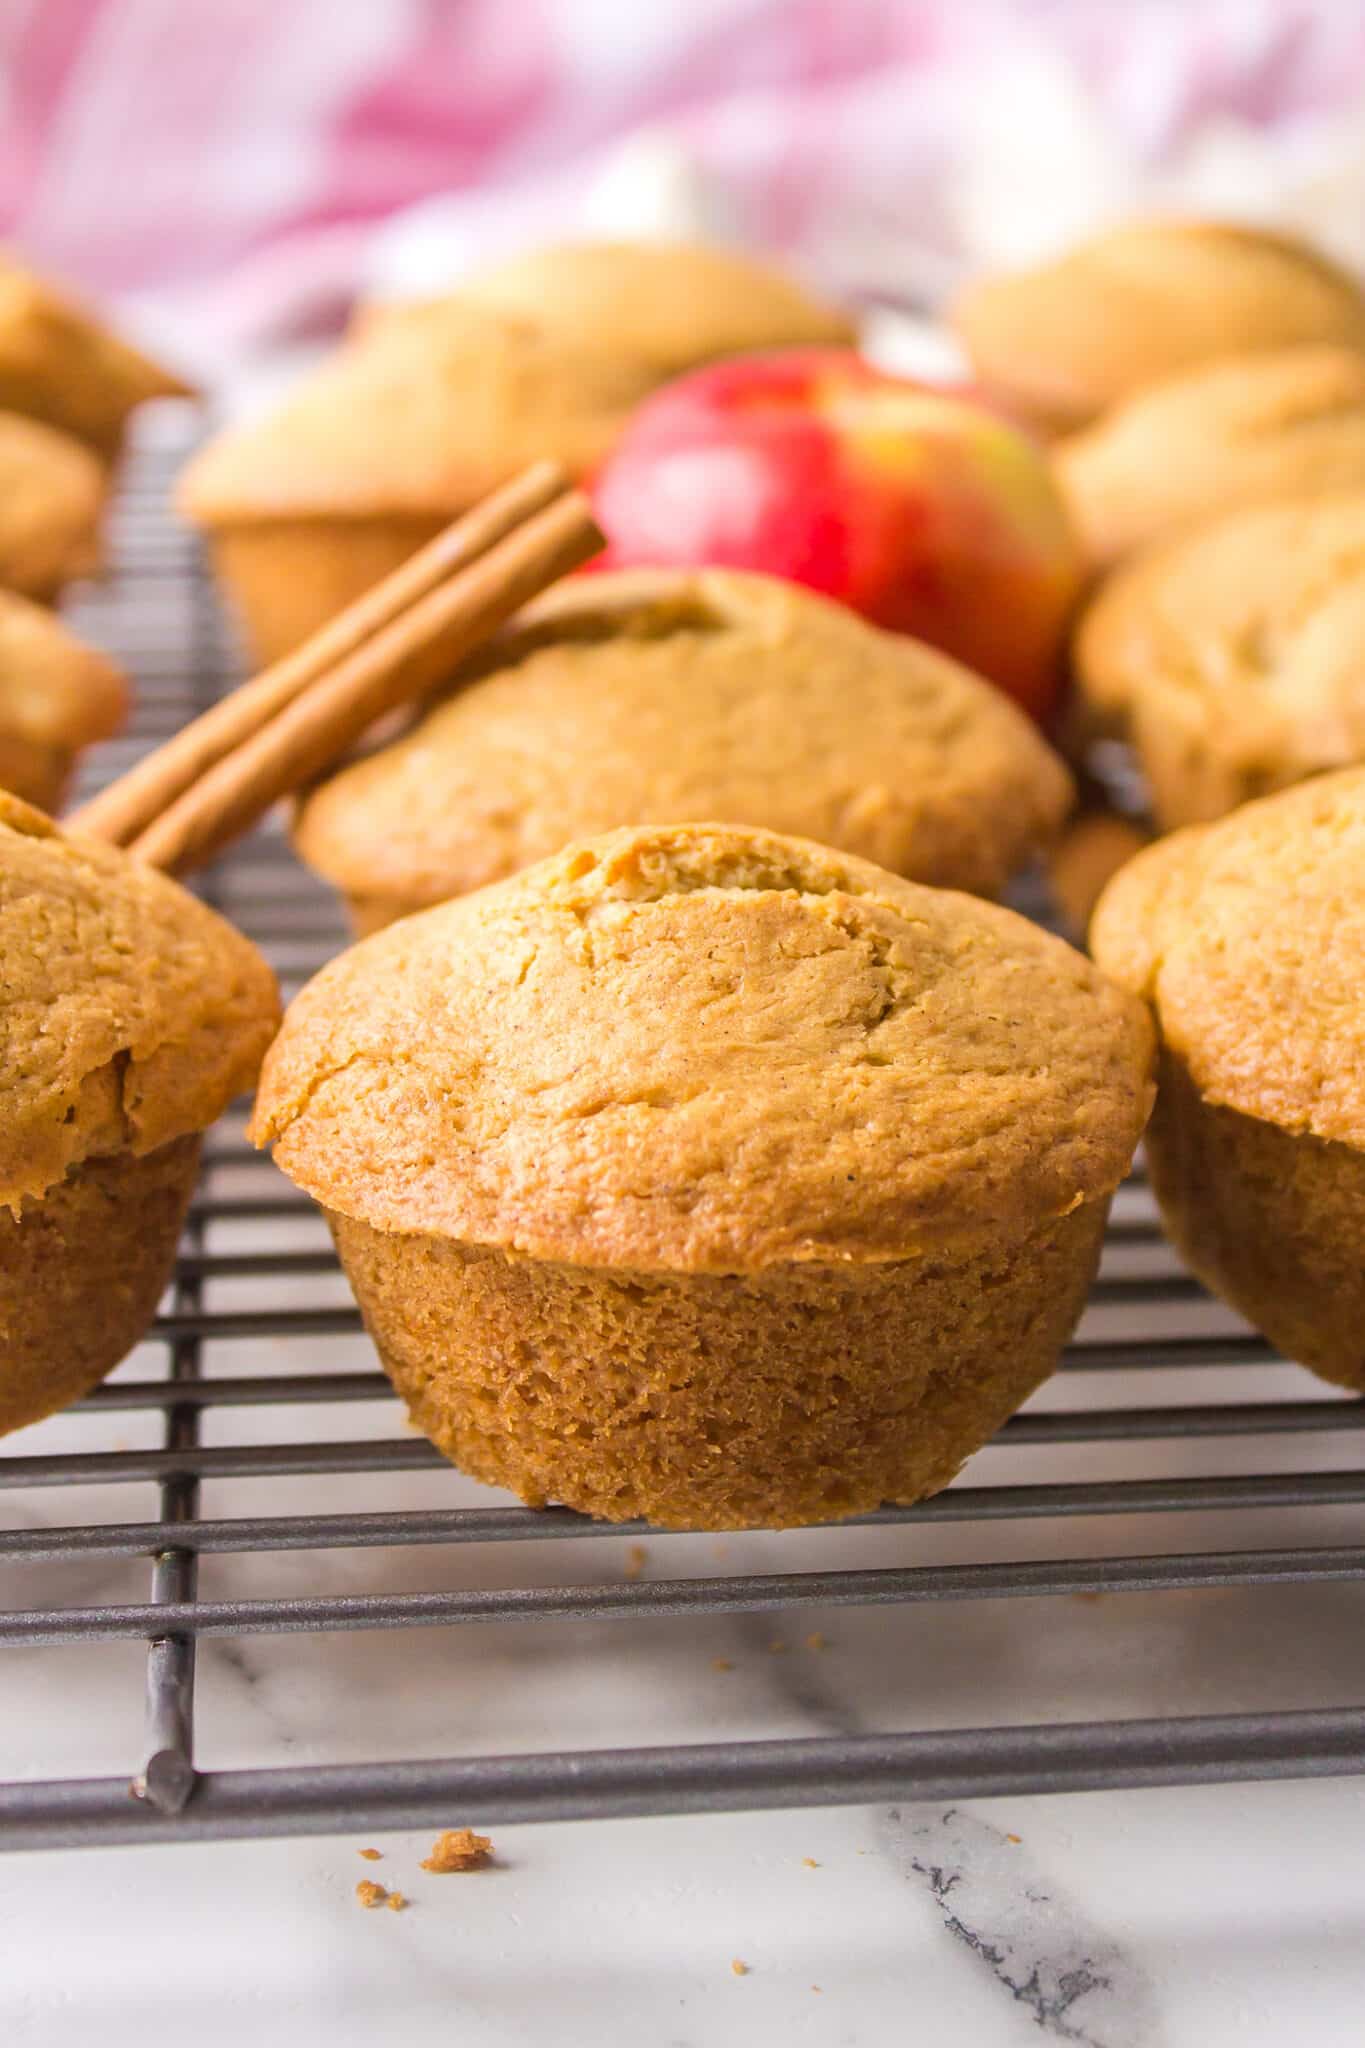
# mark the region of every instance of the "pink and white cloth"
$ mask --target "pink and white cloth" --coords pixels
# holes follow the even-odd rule
[[[1220,198],[1220,182],[1255,212],[1317,208],[1346,242],[1365,231],[1365,174],[1355,163],[1365,131],[1365,9],[1331,0],[1125,0],[579,0],[8,0],[0,13],[0,235],[178,347],[201,372],[252,346],[329,331],[358,289],[438,285],[491,248],[586,226],[645,232],[694,223],[777,249],[815,277],[842,289],[920,296],[969,259],[1025,251],[1033,238],[1130,202],[1139,186]]]

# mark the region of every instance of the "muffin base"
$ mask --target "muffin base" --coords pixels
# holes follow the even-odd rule
[[[418,1427],[461,1469],[539,1506],[554,1500],[610,1521],[644,1517],[665,1528],[793,1527],[865,1512],[885,1501],[910,1503],[940,1489],[1050,1372],[1081,1311],[1099,1256],[1108,1202],[1093,1202],[1016,1240],[905,1261],[843,1268],[788,1266],[746,1276],[674,1275],[573,1267],[431,1236],[390,1234],[328,1211],[338,1249],[383,1363]]]
[[[126,1153],[83,1162],[41,1200],[25,1204],[18,1219],[0,1210],[0,1435],[52,1414],[88,1392],[120,1362],[145,1331],[171,1274],[183,1220],[196,1180],[201,1137],[194,1133],[141,1158]]]
[[[211,550],[216,574],[230,594],[257,662],[264,665],[291,651],[356,598],[395,569],[448,522],[440,515],[421,517],[390,516],[367,519],[282,519],[224,526],[211,534]]]
[[[1351,1146],[1285,1130],[1273,1123],[1205,1102],[1182,1062],[1163,1050],[1157,1103],[1145,1139],[1152,1185],[1172,1241],[1196,1275],[1257,1327],[1280,1351],[1334,1383],[1365,1393],[1365,1155]]]

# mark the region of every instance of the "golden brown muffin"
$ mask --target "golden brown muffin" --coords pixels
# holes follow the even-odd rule
[[[192,395],[188,385],[126,343],[75,302],[12,261],[0,258],[0,407],[46,422],[88,444],[106,463],[118,455],[130,412],[148,399]]]
[[[1122,871],[1102,897],[1091,932],[1095,958],[1110,975],[1152,1005],[1161,1051],[1160,1087],[1146,1146],[1153,1182],[1170,1234],[1194,1271],[1260,1328],[1283,1352],[1342,1384],[1365,1391],[1365,771],[1355,768],[1322,777],[1156,843]]]
[[[952,318],[981,383],[1015,412],[1049,432],[1072,431],[1146,386],[1223,356],[1323,342],[1365,350],[1365,299],[1355,281],[1307,244],[1288,236],[1213,222],[1145,221],[1121,225],[1032,270],[986,278],[966,290]]]
[[[99,529],[106,488],[106,473],[91,452],[70,436],[17,414],[0,412],[0,585],[39,602],[53,602],[68,581],[98,569],[101,555]]]
[[[1091,562],[1100,567],[1185,525],[1245,505],[1314,492],[1365,487],[1365,354],[1324,346],[1230,358],[1146,389],[1090,429],[1061,443],[1054,454],[1055,470],[1077,534]]]
[[[654,380],[643,368],[618,355],[547,336],[536,327],[450,303],[422,318],[391,323],[340,348],[268,417],[220,435],[192,462],[181,483],[180,509],[210,532],[217,567],[240,609],[258,659],[270,660],[298,643],[461,512],[539,457],[552,457],[573,477],[582,476],[608,451],[630,410]]]
[[[77,638],[49,611],[7,591],[0,591],[0,786],[48,812],[58,809],[80,749],[117,733],[126,718],[129,692],[125,674],[105,655]]]
[[[279,1015],[273,978],[254,946],[167,878],[96,842],[67,839],[42,815],[0,792],[0,1085],[5,1097],[0,1136],[0,1433],[19,1427],[78,1399],[112,1369],[142,1334],[171,1272],[180,1225],[195,1179],[200,1134],[254,1077]]]
[[[1063,943],[1002,908],[917,885],[805,841],[724,825],[629,828],[571,848],[514,878],[391,926],[336,960],[296,999],[264,1070],[252,1135],[325,1209],[381,1357],[421,1428],[462,1467],[537,1504],[553,1498],[612,1520],[644,1514],[667,1526],[786,1525],[837,1517],[937,1490],[1049,1372],[1085,1299],[1112,1190],[1125,1172],[1148,1108],[1151,1034],[1144,1012]]]
[[[511,874],[571,842],[624,824],[718,818],[814,837],[921,880],[994,895],[1027,856],[1054,836],[1070,804],[1070,777],[1033,726],[1005,697],[955,662],[915,641],[870,627],[842,606],[780,581],[734,571],[625,571],[567,581],[539,600],[461,678],[463,685],[392,745],[340,771],[303,801],[294,830],[301,856],[345,893],[361,931]]]
[[[559,245],[527,251],[461,283],[458,296],[492,312],[534,322],[585,347],[605,347],[646,365],[660,381],[717,358],[753,350],[802,345],[851,346],[857,337],[854,324],[840,308],[818,298],[776,268],[737,251],[697,242],[624,241]]]
[[[1079,685],[1093,720],[1130,736],[1146,775],[1156,818],[1164,828],[1215,819],[1238,805],[1317,773],[1365,759],[1365,486],[1357,491],[1290,499],[1231,513],[1136,557],[1107,580],[1081,621],[1075,650]]]

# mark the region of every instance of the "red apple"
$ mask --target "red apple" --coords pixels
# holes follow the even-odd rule
[[[594,482],[595,508],[609,545],[594,567],[722,564],[776,575],[824,592],[885,627],[915,635],[965,660],[1042,719],[1055,701],[1064,631],[1080,586],[1080,559],[1042,452],[1026,434],[966,392],[915,384],[882,372],[850,350],[794,349],[733,358],[696,371],[658,390],[640,406]]]

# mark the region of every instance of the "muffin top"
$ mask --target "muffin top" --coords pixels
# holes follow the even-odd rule
[[[1189,828],[1156,843],[1119,872],[1101,899],[1090,934],[1095,958],[1114,979],[1152,1004],[1162,1037],[1209,1101],[1297,1132],[1365,1148],[1365,770],[1352,767],[1246,806],[1212,825]]]
[[[0,792],[0,1092],[0,1201],[17,1214],[25,1197],[40,1197],[75,1164],[89,1157],[129,1150],[140,1155],[205,1126],[252,1080],[279,1018],[274,979],[254,947],[213,912],[161,874],[93,841],[68,839],[40,813]]]
[[[189,395],[189,386],[118,337],[75,303],[18,264],[0,259],[0,406],[46,422],[86,442],[106,458],[116,454],[128,413],[150,398]]]
[[[1167,827],[1219,816],[1238,801],[1365,758],[1365,492],[1361,490],[1279,501],[1231,513],[1138,556],[1107,580],[1081,621],[1075,659],[1083,695],[1102,715],[1130,724],[1140,754],[1147,750],[1158,815]]]
[[[571,476],[581,476],[607,453],[630,410],[655,380],[642,366],[609,351],[547,334],[537,326],[448,300],[365,329],[326,360],[279,407],[252,423],[230,428],[208,445],[183,473],[179,503],[188,516],[206,525],[289,517],[454,516],[539,457],[553,457]]]
[[[99,560],[98,528],[105,490],[105,473],[99,461],[78,440],[16,413],[0,412],[0,585],[40,599],[51,597],[66,579],[93,571]]]
[[[806,841],[725,825],[629,828],[574,847],[507,881],[397,923],[333,961],[295,1001],[265,1067],[251,1135],[326,1206],[386,1230],[431,1233],[571,1263],[666,1271],[749,1271],[784,1262],[887,1261],[956,1239],[1005,1238],[1109,1193],[1126,1170],[1149,1105],[1150,1025],[1141,1008],[1062,942],[999,906],[914,884]]]
[[[1213,222],[1144,221],[1114,229],[1035,269],[985,279],[969,288],[954,309],[953,321],[982,382],[1033,419],[1059,430],[1075,428],[1140,388],[1217,357],[1307,343],[1336,343],[1365,350],[1365,299],[1355,281],[1308,245],[1288,236]]]
[[[39,746],[72,749],[94,743],[120,730],[127,713],[128,687],[124,674],[108,657],[72,634],[53,613],[11,592],[0,590],[0,731]]]
[[[1056,472],[1082,547],[1093,562],[1103,565],[1183,524],[1240,505],[1314,491],[1365,487],[1365,354],[1337,347],[1307,347],[1225,359],[1144,390],[1087,431],[1061,443],[1054,456]]]
[[[565,582],[522,613],[515,627],[463,674],[463,686],[394,744],[340,772],[303,802],[294,831],[302,857],[350,894],[405,904],[436,902],[503,877],[578,839],[625,824],[722,818],[818,838],[918,878],[993,894],[1032,847],[1052,837],[1070,805],[1070,777],[1033,726],[1005,697],[956,663],[915,641],[872,628],[843,607],[781,581],[732,571],[611,572]]]
[[[776,268],[739,252],[697,242],[624,241],[557,245],[524,252],[461,283],[460,296],[496,313],[531,320],[584,346],[606,346],[647,365],[660,380],[718,357],[764,348],[811,344],[852,345],[854,325],[841,309],[816,297]]]

